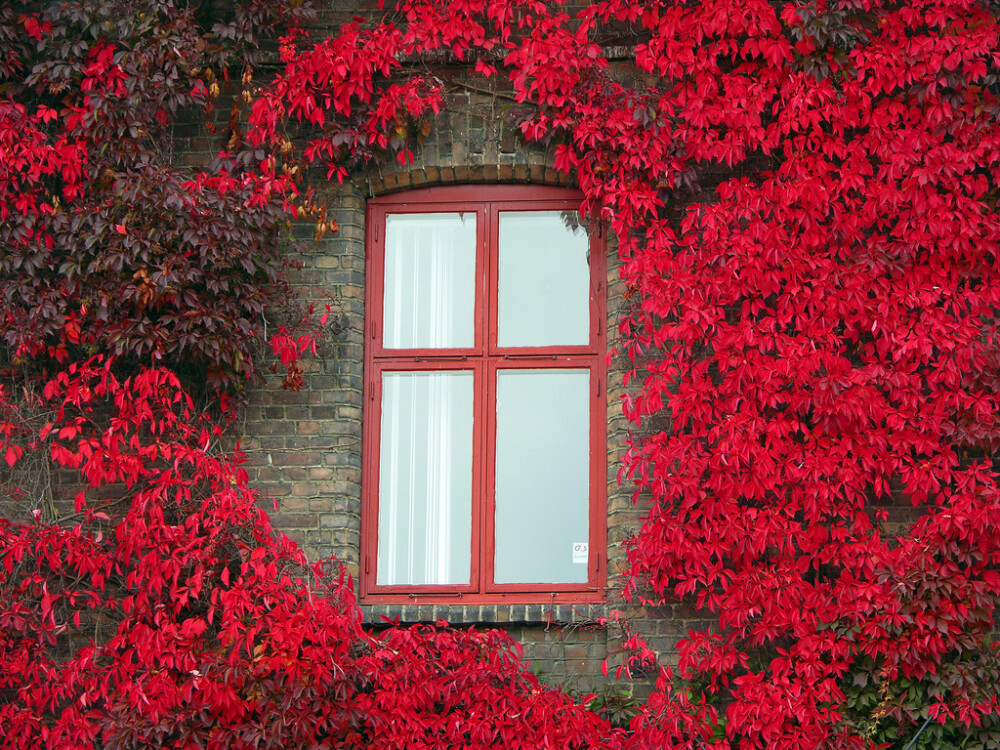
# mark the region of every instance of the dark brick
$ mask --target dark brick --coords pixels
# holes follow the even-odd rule
[[[312,514],[278,513],[277,514],[271,513],[271,520],[274,525],[279,528],[311,528],[316,526],[318,522],[316,515]]]
[[[304,452],[293,452],[289,453],[277,453],[272,455],[272,461],[274,465],[281,466],[308,466],[317,465],[322,462],[322,457],[320,453]]]

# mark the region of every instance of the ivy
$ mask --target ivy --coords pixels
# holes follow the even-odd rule
[[[1000,131],[996,87],[1000,29],[994,5],[976,0],[678,1],[602,0],[579,10],[527,0],[405,0],[315,41],[297,24],[301,8],[257,1],[213,22],[169,3],[54,3],[41,13],[23,2],[0,5],[0,86],[2,332],[12,367],[37,373],[37,410],[54,415],[41,429],[5,401],[0,453],[13,466],[38,450],[97,489],[120,487],[116,502],[81,495],[76,523],[1,526],[0,709],[12,746],[486,746],[737,748],[995,746],[999,654],[990,638],[1000,587],[1000,509],[995,454],[1000,387],[997,349]],[[632,363],[624,411],[635,427],[622,470],[646,511],[642,527],[629,543],[624,593],[640,603],[683,602],[716,623],[683,639],[676,672],[658,663],[637,622],[624,624],[625,671],[653,674],[657,687],[624,730],[539,684],[519,667],[517,648],[499,634],[425,626],[364,633],[344,574],[305,565],[298,550],[271,532],[235,460],[208,452],[216,427],[196,417],[177,377],[160,366],[179,357],[225,386],[253,370],[262,310],[276,297],[285,218],[316,212],[300,167],[321,162],[331,180],[386,154],[408,163],[411,139],[448,102],[430,62],[454,59],[501,78],[532,113],[521,125],[526,139],[552,142],[555,164],[580,182],[585,212],[617,235],[628,296],[620,326],[621,354]],[[213,167],[183,170],[170,155],[171,126],[193,109],[211,107],[227,82],[246,86]],[[253,90],[250,54],[279,21],[293,24],[277,41],[281,71],[265,88]],[[612,70],[601,46],[624,32],[634,47],[637,74],[628,80]],[[292,365],[311,342],[283,331],[272,348]]]
[[[216,387],[234,386],[252,372],[263,329],[264,307],[281,299],[280,275],[289,238],[283,196],[271,193],[260,179],[221,157],[210,170],[181,167],[172,139],[175,128],[193,126],[213,109],[232,70],[249,82],[258,47],[277,34],[278,24],[301,21],[306,13],[294,5],[256,1],[236,4],[226,18],[213,23],[209,7],[180,9],[173,3],[120,1],[99,3],[54,3],[35,13],[33,3],[7,2],[0,12],[0,38],[10,41],[0,75],[0,144],[6,165],[0,177],[0,297],[3,301],[0,335],[15,358],[53,362],[55,366],[101,351],[138,366],[168,363],[182,371],[191,370],[189,384],[207,380]]]

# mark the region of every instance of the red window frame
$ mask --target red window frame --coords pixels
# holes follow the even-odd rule
[[[394,194],[370,200],[367,212],[366,316],[362,487],[361,598],[366,603],[493,603],[595,602],[603,600],[606,578],[606,406],[604,393],[606,340],[605,321],[606,248],[599,232],[590,232],[590,342],[583,346],[501,347],[497,345],[498,273],[497,230],[500,211],[527,211],[578,210],[582,195],[578,191],[544,186],[500,185],[436,187]],[[561,584],[498,584],[493,582],[495,548],[493,532],[496,411],[490,390],[499,369],[540,369],[544,368],[588,369],[590,373],[589,551],[587,583]],[[471,579],[469,585],[377,585],[379,462],[383,371],[439,371],[456,370],[473,371],[475,376],[474,407]],[[387,214],[473,212],[477,214],[475,338],[473,348],[439,349],[385,349],[382,345],[382,315],[384,299],[385,224]]]

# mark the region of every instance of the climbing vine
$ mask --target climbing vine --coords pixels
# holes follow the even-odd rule
[[[599,1],[580,8],[522,0],[405,0],[314,39],[302,4],[258,1],[212,5],[108,2],[0,5],[0,168],[0,287],[6,380],[0,454],[12,467],[39,450],[86,485],[72,521],[0,525],[0,714],[14,746],[488,746],[743,748],[991,747],[998,743],[998,653],[990,638],[1000,585],[1000,506],[994,457],[998,440],[1000,262],[997,7],[978,0]],[[298,175],[315,162],[335,181],[376,157],[407,160],[422,125],[448,104],[440,79],[426,70],[437,59],[501,81],[525,108],[523,136],[550,144],[558,168],[574,175],[585,195],[583,211],[616,234],[627,291],[620,349],[633,365],[624,410],[635,427],[621,477],[634,483],[645,521],[629,544],[625,594],[637,602],[678,601],[700,609],[710,624],[681,641],[676,671],[657,663],[638,626],[625,628],[632,663],[659,669],[656,689],[625,731],[539,684],[518,666],[517,648],[499,634],[427,626],[365,634],[340,567],[308,567],[295,547],[273,534],[234,457],[216,457],[217,426],[197,416],[178,378],[201,372],[225,394],[254,370],[263,309],[278,297],[287,216],[322,217]],[[235,101],[212,164],[183,169],[170,145],[180,117],[215,107],[228,81]],[[626,39],[635,56],[632,76],[610,70],[603,46]],[[270,45],[281,66],[258,90],[254,52]],[[273,349],[292,364],[310,343],[282,333]],[[31,399],[45,424],[17,418]]]

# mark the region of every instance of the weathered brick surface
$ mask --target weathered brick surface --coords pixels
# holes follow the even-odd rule
[[[323,339],[317,357],[305,361],[302,391],[281,390],[279,375],[251,393],[242,446],[247,451],[252,481],[266,499],[261,501],[281,530],[291,531],[312,558],[336,555],[356,574],[360,541],[361,427],[363,368],[364,279],[364,197],[355,187],[326,193],[329,215],[342,229],[318,242],[310,237],[302,240],[301,267],[290,272],[293,289],[300,303],[331,304],[338,332]],[[271,498],[278,499],[278,511],[274,513]]]
[[[509,634],[523,646],[525,659],[531,668],[542,680],[578,692],[589,692],[597,688],[602,679],[601,665],[608,652],[608,633],[604,628],[593,625],[543,625],[517,625],[508,629]]]

